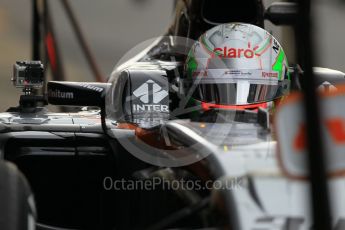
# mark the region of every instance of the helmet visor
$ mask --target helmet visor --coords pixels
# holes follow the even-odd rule
[[[193,98],[204,102],[225,105],[245,105],[271,101],[277,98],[279,98],[285,95],[289,92],[289,80],[278,80],[277,77],[271,77],[263,78],[261,72],[259,76],[253,75],[253,71],[251,71],[252,75],[248,77],[247,72],[237,72],[240,76],[225,77],[227,78],[221,77],[207,76],[194,78],[191,89],[193,90]],[[275,73],[266,73],[269,75],[275,75]]]

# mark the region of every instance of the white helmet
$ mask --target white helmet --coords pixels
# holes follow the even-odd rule
[[[193,98],[195,101],[204,105],[211,105],[224,108],[228,107],[241,108],[255,108],[281,97],[289,91],[290,76],[288,70],[288,64],[286,56],[281,46],[273,36],[262,28],[250,24],[236,23],[218,25],[204,33],[192,47],[187,58],[185,67],[188,85],[187,86],[194,90]]]

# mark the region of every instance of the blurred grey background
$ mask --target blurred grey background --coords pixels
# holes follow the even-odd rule
[[[101,68],[103,75],[108,76],[119,59],[134,46],[143,41],[160,35],[165,32],[171,22],[173,10],[173,0],[72,0],[70,2],[74,10],[94,54]],[[11,106],[17,105],[20,91],[12,86],[10,80],[12,72],[12,66],[15,61],[31,59],[31,0],[0,0],[0,112]],[[345,71],[345,61],[344,57],[345,49],[344,43],[345,27],[345,6],[336,1],[324,0],[316,0],[314,9],[316,17],[315,31],[317,60],[316,65]],[[72,81],[92,81],[93,78],[69,24],[58,0],[50,1],[56,33],[64,61],[66,78]],[[267,22],[267,29],[272,32],[282,44],[292,64],[294,59],[293,35],[288,27],[278,28]],[[267,6],[273,0],[265,0]]]

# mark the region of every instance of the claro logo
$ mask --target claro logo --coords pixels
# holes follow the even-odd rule
[[[141,104],[133,104],[133,110],[138,112],[141,111],[152,111],[165,112],[169,112],[169,110],[168,105],[165,105],[159,104],[164,98],[168,96],[168,92],[165,90],[155,82],[152,80],[148,80],[143,84],[136,89],[133,93],[134,96],[138,98],[143,103]]]
[[[49,90],[48,92],[48,96],[51,97],[62,99],[74,99],[74,93],[72,92],[62,92],[59,90]]]
[[[218,47],[214,49],[214,52],[219,56],[225,58],[239,58],[244,57],[249,59],[254,58],[255,53],[253,49],[249,48],[251,47],[245,49],[243,48],[229,48],[226,46],[225,46],[222,48]]]

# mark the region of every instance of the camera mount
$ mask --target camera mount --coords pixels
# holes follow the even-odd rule
[[[39,61],[17,61],[13,67],[13,76],[11,80],[13,84],[17,88],[22,88],[23,95],[20,96],[19,107],[14,109],[9,110],[18,110],[22,112],[35,112],[42,109],[37,107],[37,103],[41,102],[45,105],[48,103],[44,95],[35,95],[35,91],[42,88],[44,84],[44,69],[43,64]]]

